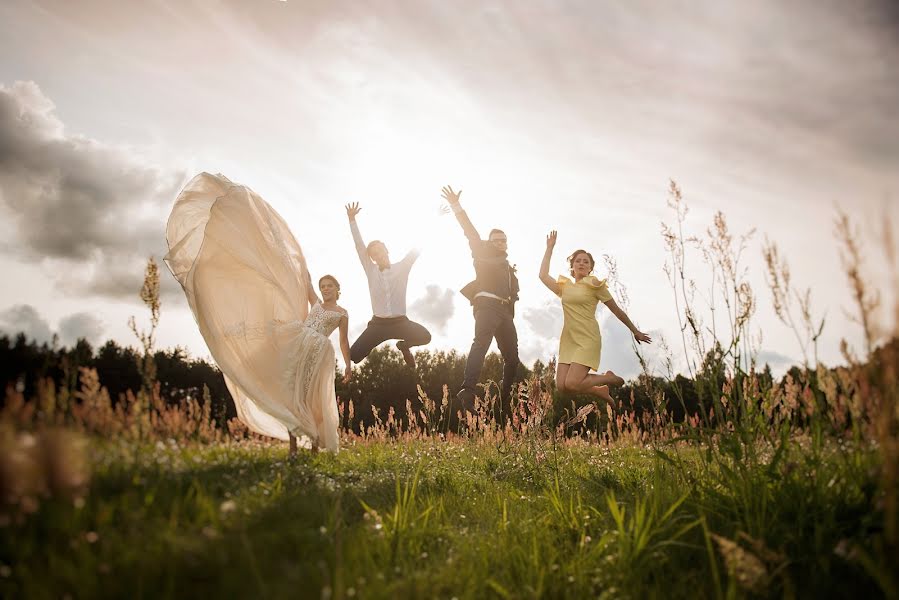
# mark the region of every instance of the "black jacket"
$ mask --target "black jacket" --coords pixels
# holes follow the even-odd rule
[[[508,261],[507,253],[495,247],[491,242],[482,240],[464,211],[460,210],[456,215],[469,241],[475,270],[476,278],[462,288],[461,293],[473,304],[475,295],[479,292],[488,292],[508,301],[511,306],[518,300],[519,284],[515,269]]]

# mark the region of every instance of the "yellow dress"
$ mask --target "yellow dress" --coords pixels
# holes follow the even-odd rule
[[[562,302],[564,317],[564,323],[561,335],[558,361],[561,365],[574,363],[584,365],[594,370],[598,370],[601,353],[601,336],[598,322],[595,315],[597,304],[612,299],[605,280],[600,280],[593,276],[587,276],[577,282],[561,275],[556,281],[561,289],[559,294]]]

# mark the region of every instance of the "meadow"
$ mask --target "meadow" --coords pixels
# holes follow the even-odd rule
[[[498,415],[489,385],[478,415],[460,419],[445,388],[442,398],[431,398],[421,389],[404,412],[376,410],[367,425],[352,419],[353,403],[341,401],[342,447],[338,454],[303,452],[290,459],[286,444],[253,437],[236,419],[221,426],[201,396],[169,404],[160,394],[152,363],[153,329],[159,317],[158,275],[152,262],[141,294],[151,312],[151,329],[134,331],[143,346],[140,388],[112,400],[95,370],[83,369],[75,389],[43,381],[32,398],[10,385],[0,416],[0,596],[12,598],[156,598],[210,596],[266,598],[584,598],[899,597],[899,337],[879,326],[874,293],[865,278],[858,238],[845,215],[837,218],[837,234],[867,347],[857,353],[844,345],[844,364],[829,368],[817,361],[817,345],[824,322],[814,317],[809,295],[791,289],[788,265],[770,242],[763,246],[771,297],[780,320],[794,331],[805,361],[779,381],[764,376],[753,362],[752,315],[759,298],[747,284],[739,261],[746,239],[731,235],[721,215],[698,242],[683,232],[687,210],[674,183],[669,201],[676,221],[662,230],[670,260],[667,264],[695,406],[672,372],[665,390],[647,373],[634,383],[653,406],[638,411],[625,398],[608,405],[559,401],[550,369],[521,383],[510,414]],[[696,306],[685,266],[690,247],[703,257],[723,298],[719,306],[720,332],[709,326],[709,311]]]

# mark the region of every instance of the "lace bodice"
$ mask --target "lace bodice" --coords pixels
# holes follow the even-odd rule
[[[326,337],[330,335],[339,324],[343,314],[337,311],[324,309],[320,303],[316,303],[311,309],[303,325]]]

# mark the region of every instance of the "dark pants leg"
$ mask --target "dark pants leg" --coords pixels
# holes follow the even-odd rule
[[[431,335],[425,327],[404,317],[387,318],[373,317],[369,322],[367,327],[352,345],[350,352],[352,362],[358,363],[365,359],[376,346],[389,339],[396,339],[403,340],[410,347],[430,343]]]
[[[467,359],[464,378],[462,386],[463,391],[470,393],[476,393],[479,379],[487,351],[495,336],[504,360],[504,385],[507,380],[510,387],[518,366],[517,336],[511,310],[506,306],[498,303],[488,302],[480,302],[474,307],[475,327],[475,336]]]
[[[391,330],[394,334],[389,339],[399,339],[401,344],[408,348],[428,344],[431,340],[431,333],[423,326],[406,318],[403,323],[397,325]]]
[[[500,323],[495,334],[499,350],[504,362],[503,377],[501,388],[501,397],[505,415],[511,407],[511,390],[516,378],[519,362],[517,332],[511,315]]]

